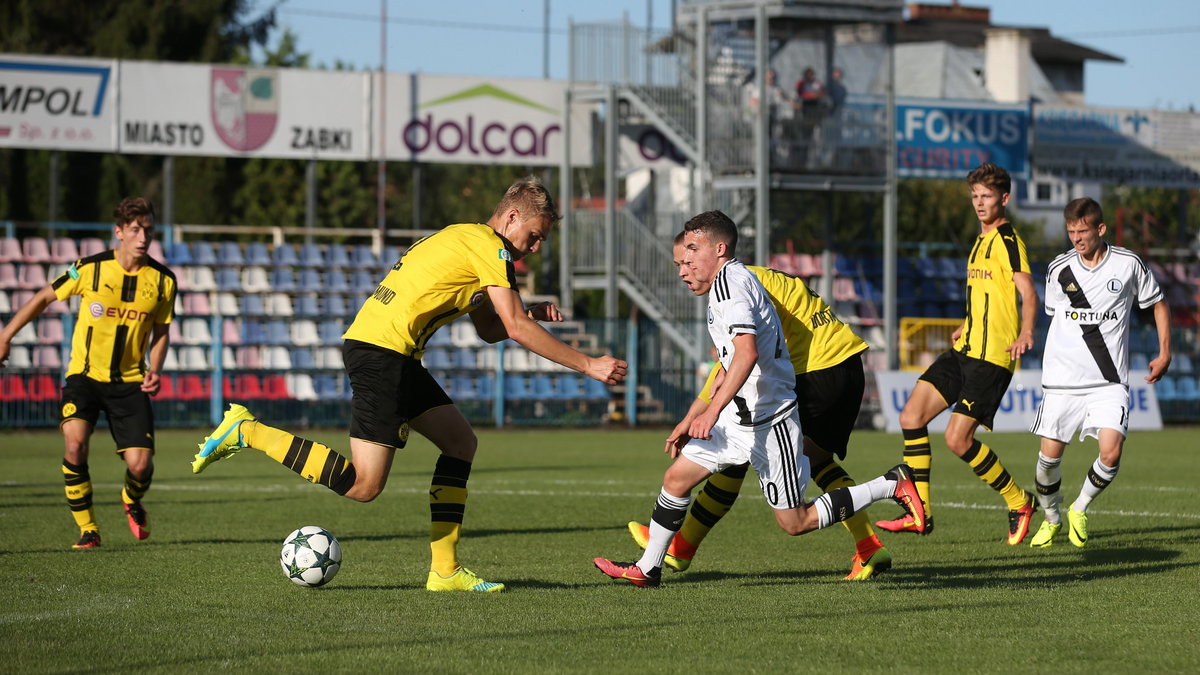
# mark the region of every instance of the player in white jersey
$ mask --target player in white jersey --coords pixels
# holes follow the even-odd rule
[[[1087,505],[1116,477],[1128,428],[1129,404],[1128,372],[1130,319],[1135,305],[1144,310],[1152,307],[1159,341],[1159,355],[1150,361],[1147,382],[1157,382],[1166,372],[1171,362],[1169,310],[1159,286],[1144,262],[1132,251],[1103,242],[1105,227],[1100,204],[1087,197],[1071,201],[1064,210],[1066,230],[1074,249],[1056,258],[1047,268],[1045,310],[1052,318],[1044,352],[1042,382],[1044,396],[1030,432],[1042,437],[1036,475],[1038,497],[1046,517],[1030,544],[1037,548],[1050,547],[1061,526],[1061,457],[1076,431],[1081,441],[1089,436],[1098,438],[1099,456],[1089,470],[1080,493],[1068,511],[1069,539],[1076,547],[1085,547],[1088,537]]]
[[[707,322],[723,371],[715,385],[711,402],[691,411],[667,439],[665,450],[675,461],[664,476],[663,486],[652,514],[645,551],[639,561],[622,563],[595,557],[594,564],[608,576],[645,587],[659,585],[664,555],[686,515],[692,489],[718,471],[749,462],[759,475],[760,485],[781,529],[794,536],[840,522],[876,501],[891,498],[900,503],[919,523],[924,521],[924,511],[907,465],[899,465],[878,478],[856,486],[833,490],[809,504],[804,498],[810,470],[803,446],[794,390],[794,374],[778,315],[758,278],[734,258],[738,232],[730,218],[717,210],[694,216],[684,227],[685,257],[679,273],[695,295],[709,294]]]

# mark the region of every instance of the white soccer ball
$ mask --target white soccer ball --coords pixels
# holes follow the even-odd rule
[[[332,580],[341,567],[341,549],[339,543],[332,533],[318,526],[304,526],[293,531],[285,539],[280,556],[280,563],[285,575],[296,584],[309,587],[319,587]]]

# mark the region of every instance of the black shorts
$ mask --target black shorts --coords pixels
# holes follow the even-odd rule
[[[992,429],[995,415],[1012,378],[1012,371],[984,360],[966,356],[954,349],[941,354],[919,378],[933,385],[953,411],[976,420],[987,429]]]
[[[80,374],[67,376],[62,392],[61,425],[71,419],[82,419],[95,427],[101,411],[105,412],[118,455],[131,448],[147,448],[154,451],[154,417],[149,395],[141,390],[141,383],[99,382]]]
[[[857,421],[863,398],[865,386],[864,368],[861,354],[855,354],[835,366],[796,375],[795,393],[797,397],[802,433],[820,447],[841,459],[845,459],[850,435]]]
[[[433,408],[454,403],[418,360],[391,350],[355,340],[344,340],[343,358],[353,392],[350,437],[400,449],[405,446],[409,431],[408,422]]]

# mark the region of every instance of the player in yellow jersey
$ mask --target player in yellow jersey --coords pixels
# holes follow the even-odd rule
[[[516,286],[514,262],[538,250],[560,218],[550,194],[537,178],[529,178],[510,185],[486,224],[454,224],[413,244],[365,302],[344,336],[343,356],[353,391],[349,461],[328,447],[258,422],[244,407],[233,403],[221,423],[201,445],[192,468],[198,474],[213,462],[246,447],[258,449],[311,482],[320,483],[342,496],[367,503],[382,492],[397,448],[404,448],[410,428],[427,437],[440,451],[429,492],[431,517],[430,542],[432,561],[425,588],[434,591],[499,592],[504,585],[483,580],[459,564],[457,548],[467,495],[467,483],[478,443],[471,426],[420,361],[435,330],[468,313],[480,337],[490,343],[509,338],[544,357],[609,385],[623,380],[628,364],[610,356],[590,357],[561,342],[539,324],[539,320],[562,321],[558,308],[546,302],[526,309]]]
[[[982,227],[968,258],[965,322],[953,333],[954,347],[941,355],[918,379],[899,417],[904,441],[904,460],[912,469],[927,512],[923,529],[916,527],[909,516],[875,523],[887,531],[929,534],[933,529],[929,488],[931,455],[927,424],[949,406],[953,411],[944,433],[948,449],[968,463],[978,477],[1002,495],[1008,507],[1008,545],[1020,544],[1027,534],[1036,505],[1033,495],[1020,488],[991,449],[974,437],[979,424],[989,429],[1007,388],[1017,359],[1032,347],[1037,301],[1024,244],[1004,214],[1011,193],[1011,179],[1004,169],[991,163],[979,166],[967,175],[973,207]]]
[[[116,207],[114,232],[118,248],[78,260],[23,306],[0,333],[0,365],[8,356],[12,337],[56,300],[65,300],[73,295],[82,296],[79,315],[73,334],[71,355],[62,392],[61,427],[66,446],[62,467],[67,500],[81,535],[74,549],[90,549],[102,543],[93,508],[92,486],[88,468],[89,442],[100,412],[105,411],[118,454],[128,465],[121,495],[130,529],[137,539],[146,539],[151,532],[142,499],[150,485],[153,472],[154,422],[150,397],[159,393],[160,375],[169,344],[169,323],[173,320],[176,285],[173,273],[146,253],[154,236],[154,207],[146,198],[126,198]]]
[[[865,384],[862,354],[869,346],[837,317],[830,306],[797,277],[767,267],[747,266],[764,287],[779,316],[793,367],[805,454],[810,459],[812,480],[825,492],[857,484],[836,461],[845,458],[849,437],[859,415]],[[688,568],[704,537],[731,508],[737,497],[749,465],[739,465],[710,476],[668,549],[665,563],[679,572]],[[891,567],[892,556],[874,534],[865,509],[843,522],[857,543],[848,580],[864,580]],[[687,430],[692,420],[707,408],[721,370],[719,362],[712,369],[704,388],[672,436]],[[673,257],[681,279],[688,283],[692,269],[684,263],[684,245],[682,233],[674,241]],[[627,525],[635,541],[644,548],[648,539],[648,526],[633,521]]]

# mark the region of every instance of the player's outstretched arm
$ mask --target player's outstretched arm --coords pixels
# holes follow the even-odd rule
[[[52,286],[48,285],[43,288],[21,307],[9,322],[0,332],[0,366],[3,366],[9,355],[10,351],[11,341],[21,329],[42,313],[57,298]]]
[[[1021,330],[1016,340],[1006,349],[1010,354],[1011,358],[1017,359],[1030,350],[1034,346],[1033,333],[1036,320],[1038,301],[1031,274],[1023,272],[1014,272],[1013,277],[1014,283],[1021,298]]]
[[[1170,315],[1169,307],[1165,301],[1158,301],[1153,307],[1155,321],[1159,344],[1159,355],[1149,362],[1150,374],[1144,379],[1149,383],[1154,383],[1160,380],[1168,371],[1172,358],[1171,354]]]
[[[507,336],[537,354],[607,384],[615,384],[625,379],[628,363],[607,355],[596,358],[590,357],[572,348],[559,340],[528,315],[518,293],[513,289],[497,286],[488,286],[488,296]]]

